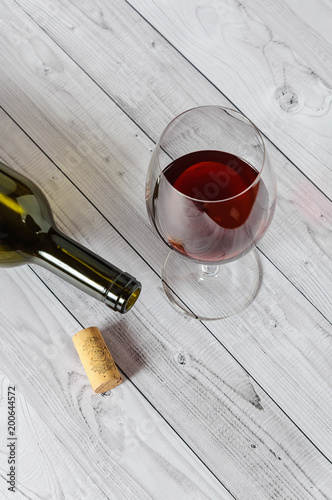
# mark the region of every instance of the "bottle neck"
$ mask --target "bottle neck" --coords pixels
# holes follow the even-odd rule
[[[141,291],[141,284],[131,275],[122,271],[116,267],[54,228],[51,228],[48,232],[39,234],[39,238],[38,251],[32,256],[32,261],[50,270],[59,276],[88,294],[104,303],[112,309],[121,313],[126,313],[133,305],[136,301]]]

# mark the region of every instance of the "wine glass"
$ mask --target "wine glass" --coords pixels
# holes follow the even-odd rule
[[[204,320],[223,318],[237,313],[245,308],[257,293],[262,277],[260,262],[255,245],[262,237],[270,224],[274,213],[276,201],[276,180],[262,136],[253,123],[238,111],[214,105],[209,105],[191,109],[182,113],[170,122],[163,132],[156,146],[149,165],[146,186],[146,202],[148,214],[157,233],[171,250],[164,263],[161,275],[164,289],[173,306],[187,316]]]

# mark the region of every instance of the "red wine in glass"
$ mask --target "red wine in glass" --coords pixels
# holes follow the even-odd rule
[[[187,316],[205,321],[228,317],[241,311],[253,300],[259,288],[263,276],[258,253],[251,250],[267,230],[273,218],[277,196],[276,176],[264,140],[258,129],[248,118],[238,111],[216,105],[208,105],[190,109],[179,114],[166,127],[161,134],[151,158],[147,174],[145,196],[148,215],[158,234],[171,250],[164,261],[161,271],[162,286],[168,299],[177,311]]]
[[[242,159],[230,153],[213,150],[193,151],[177,159],[167,166],[160,177],[154,196],[155,225],[159,233],[170,246],[179,252],[199,262],[210,263],[219,263],[234,260],[251,249],[264,232],[269,203],[267,190],[256,169]]]

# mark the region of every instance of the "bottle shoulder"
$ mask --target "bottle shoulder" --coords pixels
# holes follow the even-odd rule
[[[46,235],[54,225],[54,221],[51,209],[46,198],[40,189],[31,181],[0,162],[0,266],[4,266],[8,267],[23,264],[30,260],[32,256],[36,254],[39,244],[40,235]]]

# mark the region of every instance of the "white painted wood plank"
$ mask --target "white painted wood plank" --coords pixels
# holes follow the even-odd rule
[[[35,112],[31,101],[26,95],[22,95],[15,85],[14,79],[10,81],[10,90],[15,96],[15,102],[11,97],[11,93],[7,93],[6,105],[29,131],[42,147],[100,208],[107,218],[112,221],[148,260],[155,269],[160,269],[162,257],[162,248],[155,238],[151,239],[151,233],[147,226],[143,197],[144,170],[150,155],[149,142],[116,107],[112,106],[104,95],[96,93],[91,107],[90,98],[94,88],[93,84],[82,76],[76,67],[71,68],[69,64],[66,70],[73,74],[70,86],[66,85],[67,91],[55,92],[64,83],[60,81],[49,90],[50,81],[46,86],[38,87],[38,103],[45,99],[40,112]],[[310,434],[315,442],[324,449],[328,455],[331,451],[322,435],[320,425],[311,425],[311,419],[320,418],[312,412],[311,403],[317,404],[315,399],[316,389],[309,376],[309,384],[312,397],[310,404],[304,411],[301,395],[295,408],[290,408],[292,401],[292,390],[279,392],[280,387],[275,387],[274,379],[279,376],[276,365],[270,374],[269,364],[263,369],[265,363],[257,364],[254,357],[248,360],[243,350],[241,361],[258,380],[264,380],[264,385],[276,401],[282,400],[290,410],[294,420],[304,425],[303,429]],[[277,272],[271,285],[267,285],[265,300],[268,304],[270,293],[274,288],[278,291],[273,303],[276,308],[276,314],[280,315],[278,301],[285,295],[291,304],[293,292],[291,287],[284,289],[284,285],[280,286]],[[286,367],[286,386],[291,389],[293,374],[289,353],[281,351],[279,364]],[[58,115],[50,114],[60,132],[54,136],[54,127],[50,128],[43,116],[47,111],[47,103],[62,111]],[[266,327],[266,307],[273,315],[273,307],[265,305],[260,309],[261,316],[257,324],[263,334]],[[313,325],[318,322],[321,334],[324,339],[324,331],[329,331],[330,325],[316,315],[311,322],[316,333],[317,327]],[[306,239],[307,226],[303,224],[303,230],[295,245],[289,244],[289,252],[286,257],[299,256],[293,250],[302,239]],[[325,412],[327,395],[324,388],[319,401],[323,422],[327,417]],[[74,103],[70,107],[71,112],[61,104],[61,96],[66,95],[66,103],[68,107],[70,93],[76,96]],[[330,282],[328,276],[325,282],[326,305],[330,299]],[[102,178],[90,178],[91,164],[97,169]],[[270,364],[274,357],[274,347],[271,343],[267,358]],[[287,336],[288,320],[286,311],[282,327]],[[29,109],[29,121],[25,121],[20,109]],[[310,360],[316,365],[316,371],[320,366],[320,359],[318,355]],[[316,213],[320,215],[315,206],[309,213],[308,220]],[[107,162],[105,167],[105,158],[109,158],[111,151],[113,164]],[[297,357],[302,360],[301,346],[299,344]],[[304,321],[301,327],[308,333],[308,324]],[[293,200],[292,196],[288,214],[292,215]],[[291,232],[297,231],[297,222],[293,222]],[[315,225],[311,224],[311,234],[315,235]],[[255,336],[250,341],[257,350]],[[98,249],[105,248],[105,239],[101,243]],[[121,262],[125,265],[128,260],[126,254]],[[303,301],[299,310],[308,308]],[[132,163],[128,170],[126,163],[129,159]],[[105,144],[98,138],[108,138]],[[37,85],[39,78],[30,80]],[[148,241],[151,241],[152,248],[149,252]],[[113,257],[108,245],[109,259]],[[78,104],[78,95],[82,103],[81,108]],[[83,106],[88,106],[91,117]],[[63,140],[63,136],[67,137],[72,143]],[[314,272],[308,276],[314,281]],[[31,92],[28,85],[25,88],[27,93]],[[85,82],[80,86],[80,77]],[[324,245],[322,236],[319,245]],[[262,352],[267,353],[265,344]],[[60,64],[66,64],[64,57]],[[279,240],[277,234],[273,243]],[[312,369],[307,365],[308,374]],[[112,117],[112,121],[107,122],[107,118]],[[299,218],[303,210],[297,212]],[[320,246],[316,246],[315,251],[319,251]],[[94,195],[99,192],[98,200]],[[285,199],[290,196],[285,192]],[[101,202],[110,199],[109,203]],[[85,179],[81,174],[85,171]],[[128,270],[134,273],[134,268]],[[309,306],[310,316],[312,310]]]
[[[148,0],[144,2],[129,0],[131,4],[197,68],[253,121],[263,132],[274,143],[331,199],[332,195],[332,181],[330,132],[332,128],[332,80],[329,62],[332,58],[332,49],[317,37],[307,59],[307,51],[297,52],[301,39],[306,36],[307,31],[301,33],[302,23],[294,23],[293,18],[282,17],[284,3],[274,2],[274,8],[270,10],[266,1],[246,4],[232,0],[221,2],[217,0],[194,1],[190,0],[176,0],[165,2],[161,0]],[[324,16],[326,10],[323,2],[317,1],[314,8]],[[283,29],[275,33],[276,19],[273,13],[278,11],[280,6],[280,12],[277,17],[279,24],[283,23]],[[311,65],[313,54],[317,56],[314,70]],[[288,35],[285,41],[285,30]],[[325,60],[320,59],[323,53]]]
[[[104,397],[93,393],[71,340],[71,335],[82,328],[51,294],[28,267],[20,269],[1,272],[2,283],[6,288],[6,296],[1,295],[2,316],[6,318],[5,327],[1,324],[0,331],[2,348],[1,361],[3,369],[16,384],[35,410],[51,429],[93,482],[106,498],[126,499],[147,498],[183,498],[187,495],[207,499],[219,498],[227,500],[231,498],[219,482],[213,477],[123,375],[124,383],[111,393],[111,397]],[[28,487],[39,497],[44,491],[32,480]],[[24,489],[23,476],[18,475],[18,490]],[[89,482],[82,481],[81,488],[88,488]],[[79,494],[67,498],[86,498]],[[61,488],[55,488],[56,494],[61,494]],[[22,425],[18,419],[18,429]],[[11,299],[16,296],[16,303]]]
[[[176,346],[175,337],[161,340],[160,331],[156,324],[158,340],[153,347],[147,337],[147,348],[143,348],[142,337],[138,332],[139,325],[135,320],[123,325],[110,324],[108,317],[101,328],[109,344],[114,344],[114,329],[118,338],[122,335],[122,348],[131,351],[130,362],[145,363],[144,370],[131,371],[131,378],[136,384],[142,374],[146,381],[143,387],[159,406],[161,402],[164,415],[185,438],[190,438],[203,459],[212,464],[221,479],[240,498],[266,498],[269,494],[269,483],[275,483],[275,490],[281,498],[289,497],[301,499],[322,498],[330,492],[331,465],[279,414],[265,395],[244,377],[212,346],[201,336],[198,344],[191,342],[198,339],[193,331]],[[177,443],[169,459],[163,438],[157,439],[154,432],[160,425],[158,419],[153,418],[150,411],[133,410],[136,392],[126,395],[114,390],[121,399],[116,407],[102,404],[98,396],[92,396],[90,387],[75,355],[65,342],[65,333],[52,339],[44,329],[40,336],[35,328],[17,332],[19,323],[5,315],[11,338],[16,331],[16,341],[14,346],[2,330],[1,339],[5,352],[1,359],[10,376],[15,372],[18,385],[31,397],[34,390],[33,403],[43,417],[89,473],[105,494],[121,498],[147,498],[148,491],[157,498],[182,498],[188,493],[197,491],[198,485],[193,476],[180,473],[174,465],[183,467],[183,457],[177,457],[181,444]],[[18,341],[22,347],[18,358],[27,366],[24,372],[17,373],[15,350]],[[157,367],[162,378],[158,388],[145,375]],[[30,290],[30,302],[27,307],[35,307],[39,318],[42,306]],[[82,301],[79,305],[91,319],[96,319],[92,306]],[[216,498],[204,482],[203,492],[200,477],[199,494],[207,498]],[[22,282],[22,272],[16,274],[13,286],[17,288]],[[43,360],[44,365],[26,362],[26,357]],[[48,307],[50,298],[43,288],[44,302]],[[175,376],[179,386],[177,391],[171,390]],[[52,350],[52,359],[44,357],[46,349]],[[10,283],[6,280],[6,286],[11,295],[10,285],[13,281],[11,271]],[[68,323],[66,318],[61,328],[64,333]],[[97,315],[101,322],[102,312],[97,306]],[[128,342],[129,338],[136,338],[137,345]],[[42,372],[44,385],[37,382]],[[17,297],[22,305],[26,295]],[[181,476],[182,491],[176,483]],[[53,315],[58,307],[53,302]],[[151,470],[154,463],[160,470]],[[217,489],[217,495],[223,495],[222,490]],[[29,275],[24,275],[23,279],[31,279]],[[58,354],[54,355],[60,343]]]
[[[125,3],[94,8],[90,1],[78,7],[71,2],[41,4],[35,1],[23,6],[64,49],[151,138],[156,141],[164,126],[180,111],[198,104],[208,103],[230,104]],[[93,86],[73,65],[67,65],[58,50],[59,66],[74,75],[75,84],[66,82],[66,107],[62,102],[63,92],[62,71],[53,72],[54,85],[51,91],[49,77],[40,78],[44,68],[56,67],[51,43],[47,49],[33,49],[30,55],[38,70],[28,69],[25,94],[34,100],[33,88],[38,85],[40,109],[39,113],[18,90],[12,107],[13,89],[18,78],[17,70],[11,74],[11,81],[2,83],[6,109],[27,129],[57,163],[67,169],[81,167],[82,159],[94,151],[92,163],[110,176],[109,163],[105,165],[105,159],[109,157],[110,136],[117,136],[118,151],[111,150],[123,166],[120,171],[123,175],[126,159],[132,163],[127,180],[137,195],[133,200],[133,210],[140,214],[145,212],[142,193],[133,183],[142,184],[153,144],[101,94],[96,95],[93,108],[89,103],[89,115],[77,106],[79,100],[83,108],[89,101]],[[277,211],[273,227],[266,235],[260,246],[272,261],[327,318],[332,322],[332,306],[330,274],[332,270],[332,253],[331,211],[329,201],[309,183],[303,175],[274,148],[270,146],[272,161],[278,173],[279,195]],[[62,112],[54,118],[60,134],[67,138],[59,137],[55,144],[51,144],[42,131],[42,137],[37,135],[39,129],[50,128],[46,120],[41,128],[37,125],[47,114],[51,102]],[[5,47],[17,65],[25,67],[20,54],[6,43]],[[22,106],[29,106],[29,119],[25,119],[19,111]],[[71,115],[67,111],[69,93],[78,97],[70,105]],[[113,175],[112,184],[119,183],[119,175]],[[2,65],[9,73],[8,61]],[[142,141],[139,153],[135,144]],[[17,106],[17,99],[22,99],[24,104]],[[86,26],[83,31],[78,28],[82,25]],[[42,37],[38,44],[43,47]],[[30,123],[34,116],[37,122]],[[41,65],[39,57],[44,58]]]
[[[68,285],[46,271],[35,269],[82,325],[98,324],[119,366],[136,386],[140,389],[169,423],[235,496],[241,499],[266,499],[270,494],[270,484],[274,484],[274,492],[281,498],[323,498],[331,488],[331,465],[276,406],[262,390],[208,333],[199,322],[189,323],[172,310],[158,290],[159,278],[129,249],[124,250],[123,243],[106,222],[56,169],[16,127],[9,127],[8,120],[2,120],[11,132],[12,141],[1,144],[8,163],[13,155],[18,168],[22,161],[27,161],[39,175],[39,184],[46,188],[48,177],[54,181],[51,199],[57,215],[71,235],[81,240],[85,232],[95,235],[91,245],[96,251],[102,240],[104,251],[112,245],[113,256],[116,260],[131,261],[141,273],[145,287],[142,297],[130,314],[123,318],[112,316],[106,308]],[[12,335],[6,335],[7,330],[1,329],[3,350],[2,361],[10,374],[15,373],[16,355],[26,367],[25,373],[16,374],[20,388],[30,394],[41,415],[77,458],[82,456],[82,446],[100,434],[99,412],[107,418],[107,408],[96,410],[96,396],[92,396],[83,371],[68,344],[70,330],[75,333],[75,326],[69,314],[58,312],[60,306],[38,281],[30,288],[31,272],[10,270],[3,275],[7,292],[1,303],[6,314],[6,324],[11,326],[9,332],[17,330],[14,349]],[[141,461],[141,443],[134,458],[124,445],[125,466],[131,465],[129,487],[136,495],[135,482],[137,471],[133,462]],[[247,332],[242,336],[237,323],[221,322],[227,334],[245,346]],[[102,451],[104,460],[114,459],[114,444],[105,429]],[[130,429],[141,424],[132,422],[133,409],[129,404],[125,425]],[[101,465],[94,454],[96,447],[89,451],[89,463]],[[63,213],[57,206],[55,194],[62,191]],[[83,220],[72,210],[77,206],[87,215]],[[18,313],[11,299],[14,294],[21,305]],[[44,386],[39,385],[38,374],[42,369]],[[90,474],[102,488],[100,479],[90,470]],[[112,486],[102,477],[103,488]],[[254,326],[263,334],[259,320]],[[165,447],[159,442],[155,449],[159,451]],[[30,289],[28,303],[24,290]],[[326,432],[316,426],[317,433]],[[61,419],[53,417],[57,413],[62,415]],[[113,451],[105,451],[107,444]],[[65,423],[72,421],[70,429]],[[134,397],[130,392],[128,402]],[[52,354],[45,359],[45,353]],[[91,413],[91,404],[95,411]]]
[[[292,425],[286,429],[287,423],[278,419],[282,416],[272,405],[272,415],[275,411],[277,416],[272,417],[271,412],[267,413],[271,401],[265,399],[264,393],[260,394],[259,386],[253,389],[245,384],[242,378],[243,374],[238,374],[232,363],[220,355],[216,358],[215,343],[207,345],[205,335],[201,335],[201,331],[197,325],[193,328],[188,329],[188,325],[174,314],[160,320],[151,317],[150,307],[156,294],[157,285],[153,282],[151,293],[144,303],[145,308],[143,318],[132,324],[122,322],[116,330],[119,359],[128,361],[120,365],[129,367],[132,380],[140,382],[141,387],[149,387],[151,400],[155,397],[154,390],[156,386],[147,385],[152,382],[147,375],[153,373],[153,380],[160,377],[157,395],[163,412],[182,430],[181,434],[190,438],[200,452],[210,460],[215,450],[214,465],[220,476],[226,477],[227,484],[230,484],[241,498],[265,498],[270,494],[269,485],[271,481],[277,483],[275,494],[282,498],[286,495],[291,495],[295,498],[312,498],[312,489],[317,498],[327,495],[330,490],[329,478],[330,474],[329,464],[323,460],[314,448],[307,450],[301,435],[297,434],[294,442],[289,438],[293,433],[294,429]],[[83,298],[81,303],[75,304],[76,297],[65,287],[60,286],[58,293],[63,296],[73,310],[79,310],[81,317],[91,312]],[[165,377],[170,366],[173,370],[173,375],[176,367],[186,381],[178,394],[183,396],[174,400],[174,393],[169,390],[171,378]],[[102,249],[114,239],[107,236],[100,236],[108,233],[106,229],[97,234],[91,231],[92,226],[85,224],[85,228],[78,227],[73,229],[79,234],[94,234],[98,243],[92,241],[92,245],[98,246]],[[109,319],[104,311],[97,307],[87,319],[102,318],[105,323],[105,332],[109,340],[113,340],[114,331],[110,330]],[[284,309],[286,318],[278,322],[282,327],[282,334],[287,336],[287,329],[289,325],[289,318],[295,317],[295,328],[291,333],[298,332],[297,318],[289,306]],[[197,421],[201,423],[202,408],[206,410],[210,423],[214,424],[217,433],[211,432],[211,428],[205,421],[204,433],[196,438],[197,430]],[[142,324],[146,329],[145,333],[151,331],[151,324],[155,325],[159,341],[151,346],[148,338],[142,336]],[[311,362],[316,363],[316,353],[309,360],[309,364],[305,365],[301,374],[315,386],[315,382],[319,381],[318,377],[309,378],[311,370]],[[236,419],[236,413],[235,408],[239,406],[244,414],[255,420],[254,433],[251,426],[247,431],[247,419],[243,417]],[[259,446],[259,457],[252,456],[251,451],[257,448],[247,448],[253,437],[265,445]],[[287,368],[293,376],[291,363],[293,353],[299,360],[298,350],[303,346],[300,341],[291,354]],[[124,346],[128,347],[128,338],[133,342],[133,337],[137,342],[132,351],[124,353]],[[265,326],[261,319],[257,323],[257,330],[260,334],[261,343]],[[226,321],[227,335],[239,332],[239,323],[235,324],[233,332]],[[194,423],[190,422],[188,430],[186,427],[186,421],[184,417],[189,414],[194,415]],[[324,363],[322,370],[322,378],[328,380],[328,365]],[[128,260],[134,261],[134,257],[127,250],[122,257],[124,262]],[[236,395],[231,406],[231,413],[224,399],[233,397],[235,391]],[[53,187],[59,191],[63,181],[58,177],[57,181],[53,182]],[[144,366],[149,368],[150,373],[144,373],[139,367],[142,362],[147,362]],[[303,393],[300,385],[300,395],[296,403],[294,411],[299,411],[299,402]],[[64,217],[57,216],[65,220],[64,225],[71,228],[77,224],[71,223]],[[314,431],[315,436],[322,432],[316,420]],[[156,314],[163,309],[164,302],[160,301],[156,308]],[[90,148],[87,152],[92,164],[94,148]],[[267,306],[268,293],[261,299],[261,304]],[[278,310],[274,304],[269,303],[271,314]],[[243,456],[249,462],[247,469],[243,470]],[[257,432],[257,421],[261,417],[261,430]],[[219,391],[221,380],[226,382],[222,387],[222,397]],[[62,198],[67,199],[68,190],[64,189]],[[133,147],[131,153],[133,157],[137,152],[137,148]],[[284,292],[283,287],[277,297],[278,301]],[[269,345],[264,345],[264,350],[272,353],[273,349],[268,351]],[[207,387],[209,395],[204,399],[204,391]],[[125,325],[127,331],[124,339],[122,330]],[[287,449],[282,458],[278,451]],[[173,332],[169,332],[170,325],[176,325]],[[192,386],[192,380],[198,380],[199,384]],[[135,261],[135,267],[140,268],[139,260]],[[30,171],[39,172],[38,165]],[[54,279],[55,288],[60,285],[58,281]],[[130,331],[133,326],[137,327],[134,334]],[[115,208],[111,200],[109,210]],[[305,309],[303,301],[298,309]],[[265,412],[260,412],[259,404],[264,408]],[[313,325],[319,316],[313,316]],[[243,339],[238,337],[237,341],[244,344]],[[277,422],[269,428],[268,422]],[[254,312],[249,318],[256,320]],[[291,483],[287,484],[290,478],[294,477],[294,469],[296,479],[290,479]],[[312,329],[316,336],[317,325]],[[240,479],[234,476],[237,469]],[[281,380],[280,369],[278,365],[278,375]],[[190,405],[188,409],[188,393],[190,397]],[[165,341],[165,332],[168,332],[167,337],[168,342]],[[276,372],[275,369],[271,375],[271,380]],[[290,389],[286,387],[288,394],[289,400]],[[51,183],[51,179],[47,179],[46,184]],[[247,329],[249,323],[243,321]],[[321,412],[322,403],[320,399],[319,403]],[[209,438],[208,445],[203,441]],[[48,167],[44,174],[50,173]],[[53,134],[49,134],[50,139],[54,138]],[[19,156],[16,152],[10,156]],[[254,332],[250,329],[250,334],[254,336]],[[326,390],[323,386],[321,395]],[[304,318],[303,323],[305,329],[306,323]],[[57,361],[55,363],[57,372],[58,368]],[[264,370],[268,371],[269,363]],[[15,144],[15,152],[19,148]],[[277,278],[271,286],[278,282]],[[134,372],[133,365],[138,368]],[[236,422],[235,433],[233,423]],[[81,154],[84,148],[80,146]],[[75,215],[70,210],[70,216]],[[172,347],[168,351],[165,347]],[[241,358],[246,359],[242,353]],[[269,448],[272,441],[274,445]],[[74,196],[69,198],[74,201]],[[301,340],[299,335],[296,340]],[[267,359],[263,357],[263,363]],[[258,410],[259,416],[255,416]],[[166,361],[164,358],[167,351]],[[95,221],[99,219],[96,215]],[[120,254],[116,253],[118,259]],[[260,468],[264,471],[262,475]],[[289,346],[286,339],[286,346]],[[212,416],[210,413],[213,407]],[[237,464],[235,468],[231,466]]]
[[[332,9],[332,5],[330,1],[322,0],[307,0],[304,2],[300,0],[293,0],[287,3],[283,0],[279,0],[276,3],[271,0],[254,0],[250,2],[250,8],[258,14],[260,19],[270,27],[275,35],[285,43],[313,68],[313,70],[323,78],[323,80],[331,85],[332,79],[332,34],[331,29]]]
[[[1,434],[0,443],[1,463],[0,467],[1,489],[4,494],[4,498],[34,499],[44,499],[51,498],[55,500],[68,499],[93,498],[97,500],[107,500],[106,496],[96,485],[68,451],[65,446],[53,433],[39,415],[37,410],[33,408],[20,392],[19,388],[1,372],[0,377],[0,422]],[[13,462],[8,463],[9,455],[7,444],[12,441],[8,438],[8,388],[15,386],[15,406],[16,440],[14,454],[11,458],[15,460],[15,487],[14,491],[9,491],[10,484],[6,484],[9,479],[7,475]]]

